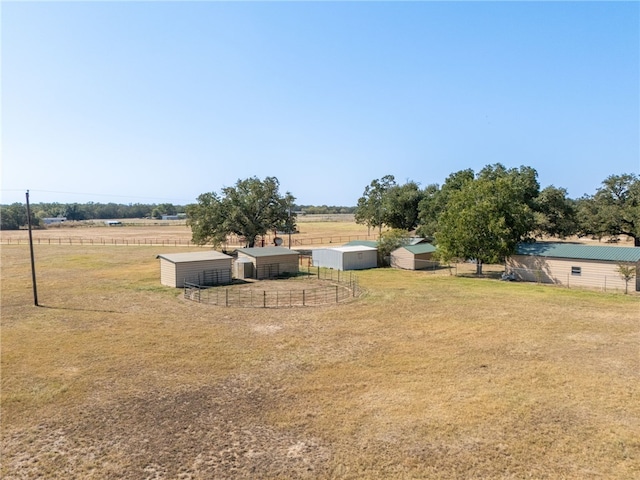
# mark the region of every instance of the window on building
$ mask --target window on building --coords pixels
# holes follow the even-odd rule
[[[572,266],[571,269],[571,274],[573,275],[577,275],[577,276],[581,275],[581,267],[577,266]]]

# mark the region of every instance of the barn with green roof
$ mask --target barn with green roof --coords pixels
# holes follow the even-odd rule
[[[588,245],[565,242],[553,243],[545,242],[519,244],[515,254],[507,259],[506,264],[507,272],[512,274],[517,280],[551,283],[566,286],[577,286],[610,290],[625,290],[625,281],[619,271],[619,265],[636,266],[636,272],[640,271],[640,247],[628,247]],[[640,281],[637,276],[630,284],[629,288],[640,291]]]
[[[391,267],[411,270],[419,270],[433,268],[438,264],[432,259],[433,253],[437,250],[431,243],[417,243],[413,244],[404,245],[392,251],[390,255],[390,263]]]

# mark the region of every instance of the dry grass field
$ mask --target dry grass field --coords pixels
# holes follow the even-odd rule
[[[124,219],[121,226],[106,226],[103,221],[69,222],[33,231],[34,243],[45,245],[141,245],[186,246],[191,242],[191,231],[184,221],[171,221],[136,219]],[[297,225],[298,233],[282,236],[284,246],[289,246],[289,239],[292,247],[314,247],[346,243],[352,240],[376,240],[377,231],[355,223],[351,214],[335,214],[333,215],[306,215],[298,217]],[[0,244],[21,244],[28,243],[28,230],[0,231]],[[264,240],[270,245],[273,241],[273,234],[269,233]],[[229,247],[244,246],[239,242],[232,242]]]
[[[627,479],[640,478],[640,296],[626,295],[378,268],[358,273],[364,295],[348,303],[314,308],[258,309],[217,307],[185,301],[177,290],[160,285],[157,255],[168,251],[160,246],[35,245],[40,307],[33,306],[28,245],[1,245],[1,478],[6,479],[503,479]]]

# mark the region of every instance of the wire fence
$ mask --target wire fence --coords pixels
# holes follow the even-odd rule
[[[149,246],[198,246],[189,239],[183,238],[173,238],[169,239],[155,238],[114,238],[116,237],[105,238],[101,237],[97,238],[75,237],[35,237],[32,242],[36,245],[82,245],[86,246],[101,245],[111,245],[138,246],[148,245]],[[29,244],[29,239],[25,237],[2,236],[0,239],[0,244],[13,245]]]
[[[200,285],[193,283],[185,282],[183,293],[185,299],[204,304],[229,307],[265,308],[311,307],[339,303],[358,296],[360,292],[358,277],[352,272],[348,272],[311,267],[306,270],[302,269],[295,278],[290,278],[286,280],[240,281],[236,280],[237,284],[221,286]]]
[[[189,237],[173,238],[157,238],[150,237],[140,238],[108,236],[102,237],[72,236],[40,236],[36,234],[33,239],[34,245],[110,245],[141,246],[145,245],[156,246],[198,246]],[[293,238],[290,243],[286,237],[282,242],[281,246],[294,248],[305,246],[332,245],[330,244],[341,245],[353,241],[374,240],[378,237],[371,235],[347,235],[345,236],[330,236]],[[0,244],[13,245],[29,244],[29,239],[27,235],[9,235],[1,234],[0,239]],[[222,247],[227,250],[246,246],[245,238],[235,236],[230,236]],[[256,241],[256,246],[273,246],[275,242],[274,237],[266,236]]]
[[[580,287],[600,290],[604,292],[614,292],[635,291],[637,288],[636,279],[631,279],[627,282],[619,275],[608,275],[604,274],[594,275],[585,274],[581,270],[580,274],[570,272],[565,274],[551,275],[547,270],[513,267],[506,268],[504,279],[511,280],[544,284],[550,284],[566,288]]]

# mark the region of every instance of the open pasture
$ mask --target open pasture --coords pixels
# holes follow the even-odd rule
[[[182,221],[138,219],[121,219],[121,226],[106,226],[103,221],[96,220],[77,222],[68,222],[33,230],[34,244],[39,245],[120,245],[133,246],[143,245],[176,246],[183,247],[191,245],[191,229]],[[344,244],[353,240],[377,240],[377,231],[355,223],[351,214],[334,214],[332,215],[302,215],[298,217],[297,224],[298,232],[292,235],[280,234],[284,246],[289,246],[290,239],[292,248],[302,248]],[[28,230],[9,230],[0,232],[0,244],[28,244]],[[269,232],[264,238],[265,244],[273,244],[273,232]],[[231,237],[229,247],[243,246],[241,242]],[[256,241],[261,242],[260,236]]]
[[[390,269],[376,269],[357,273],[365,294],[353,302],[316,308],[258,309],[213,307],[182,300],[179,290],[160,286],[157,254],[167,250],[157,246],[99,246],[37,245],[35,251],[40,307],[33,306],[28,245],[2,245],[1,350],[2,461],[0,475],[4,479],[274,479],[278,478],[351,479],[515,479],[623,479],[640,477],[640,304],[639,297]]]

